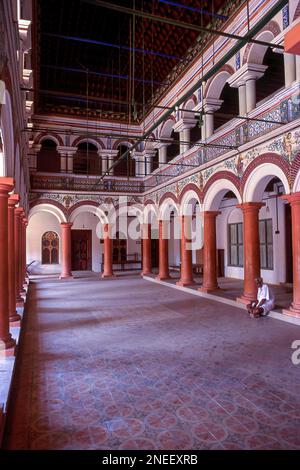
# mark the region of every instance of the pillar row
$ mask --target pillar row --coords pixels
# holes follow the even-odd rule
[[[17,263],[15,251],[15,211],[16,205],[19,201],[19,195],[15,194],[9,197],[8,204],[8,269],[9,291],[9,322],[15,326],[19,324],[21,317],[16,310],[16,265]]]
[[[0,257],[1,261],[0,266],[0,354],[6,356],[14,354],[15,342],[9,331],[9,287],[8,264],[8,203],[9,193],[13,190],[14,182],[12,178],[0,177]]]

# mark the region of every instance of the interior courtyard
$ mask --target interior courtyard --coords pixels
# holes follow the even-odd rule
[[[2,0],[0,6],[0,450],[158,450],[300,450],[300,2],[296,0],[182,0],[175,2],[159,0]],[[266,287],[273,305],[253,318],[248,308],[266,306],[269,296],[260,303],[258,283]]]

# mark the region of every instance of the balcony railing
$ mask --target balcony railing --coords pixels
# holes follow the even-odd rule
[[[300,117],[300,84],[295,82],[292,86],[281,90],[257,104],[256,108],[247,115],[247,119],[233,118],[216,131],[206,142],[198,141],[198,143],[209,144],[208,146],[196,146],[172,159],[171,164],[166,164],[154,171],[150,176],[143,179],[134,177],[126,178],[113,176],[100,180],[99,176],[86,176],[73,174],[45,173],[40,172],[31,174],[31,190],[60,190],[98,192],[133,193],[142,193],[148,188],[160,185],[175,177],[183,175],[193,169],[222,156],[230,156],[230,152],[276,129],[280,129],[283,124],[289,123]]]
[[[63,190],[81,192],[81,191],[92,192],[141,193],[144,191],[144,181],[133,178],[129,180],[115,177],[113,178],[100,180],[97,176],[92,177],[92,176],[87,177],[74,175],[56,174],[42,173],[38,172],[38,173],[31,174],[31,190]]]
[[[300,86],[298,82],[290,87],[280,90],[275,94],[258,103],[256,108],[246,116],[252,120],[233,118],[216,131],[211,137],[204,142],[199,139],[198,143],[210,144],[207,146],[200,147],[194,146],[188,151],[172,159],[172,164],[176,163],[176,165],[170,165],[166,164],[162,167],[156,170],[146,181],[145,186],[148,187],[165,183],[173,178],[184,174],[191,170],[193,166],[200,166],[217,158],[231,151],[264,135],[266,135],[271,131],[300,117]],[[186,166],[179,166],[182,162]]]

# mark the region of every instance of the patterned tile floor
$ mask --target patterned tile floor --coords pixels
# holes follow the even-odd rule
[[[252,320],[242,310],[145,281],[136,275],[124,275],[112,280],[99,280],[95,275],[67,281],[55,279],[34,279],[31,283],[22,343],[5,433],[4,447],[10,449],[300,449],[300,367],[291,363],[291,343],[300,337],[300,327],[268,318]]]

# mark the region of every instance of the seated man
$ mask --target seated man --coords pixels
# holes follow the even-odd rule
[[[257,296],[257,300],[252,302],[246,306],[251,318],[256,318],[261,316],[265,316],[274,308],[275,302],[274,296],[272,291],[267,285],[263,283],[263,278],[259,277],[255,279],[258,289]]]

